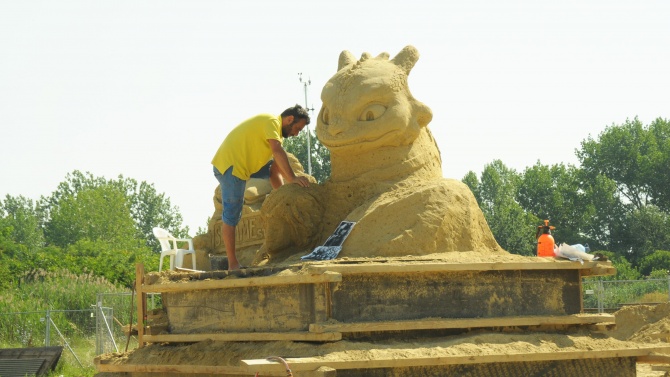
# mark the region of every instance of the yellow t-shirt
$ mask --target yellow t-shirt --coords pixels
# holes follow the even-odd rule
[[[223,174],[229,167],[233,165],[233,175],[244,180],[248,180],[250,176],[260,170],[272,157],[272,151],[269,144],[268,139],[278,140],[281,144],[283,140],[281,129],[281,116],[269,114],[260,114],[244,121],[232,130],[221,144],[212,161],[213,165]]]

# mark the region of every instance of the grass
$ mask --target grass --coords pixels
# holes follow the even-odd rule
[[[126,289],[117,287],[101,278],[89,273],[76,275],[66,271],[47,272],[40,270],[27,272],[16,285],[10,288],[0,291],[0,347],[9,348],[42,347],[47,345],[64,347],[55,371],[49,373],[50,377],[64,376],[84,377],[93,376],[96,372],[93,360],[96,355],[96,325],[105,324],[101,317],[96,317],[101,310],[96,306],[98,300],[104,301],[101,306],[105,308],[112,308],[114,319],[111,323],[119,351],[125,351],[126,339],[119,324],[128,324],[130,311],[130,297]],[[137,348],[137,341],[131,342],[129,349]],[[105,347],[106,352],[114,351],[112,345]],[[102,291],[109,295],[99,295]],[[49,342],[45,341],[49,333]]]

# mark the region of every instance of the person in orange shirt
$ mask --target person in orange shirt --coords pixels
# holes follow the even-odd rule
[[[271,114],[260,114],[246,120],[234,128],[223,141],[212,160],[214,175],[220,184],[223,208],[222,215],[222,236],[228,260],[228,271],[241,268],[235,253],[235,229],[241,217],[246,181],[251,178],[269,178],[274,190],[285,183],[294,183],[306,188],[310,184],[306,177],[296,176],[289,163],[287,155],[282,146],[283,138],[296,136],[311,121],[307,110],[298,105],[287,109],[278,116]]]

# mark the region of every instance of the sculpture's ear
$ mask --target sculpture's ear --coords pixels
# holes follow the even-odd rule
[[[356,60],[352,54],[348,51],[344,51],[343,50],[339,57],[338,67],[338,71],[345,67],[346,66],[352,64],[356,62]]]
[[[415,101],[413,113],[419,126],[422,127],[426,127],[431,121],[433,116],[432,111],[428,106],[418,101]]]
[[[418,51],[414,46],[408,45],[401,50],[391,61],[396,65],[404,70],[406,74],[410,74],[409,73],[417,61],[419,57]]]

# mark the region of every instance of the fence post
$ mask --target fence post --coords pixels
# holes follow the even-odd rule
[[[50,314],[50,308],[47,308],[46,311],[45,320],[46,324],[45,341],[45,346],[48,347],[50,346],[50,325],[51,321]]]
[[[670,301],[670,270],[668,270],[668,301]]]
[[[604,304],[603,300],[604,292],[604,287],[602,279],[598,279],[598,293],[597,297],[598,303],[598,313],[603,313],[604,311]]]

